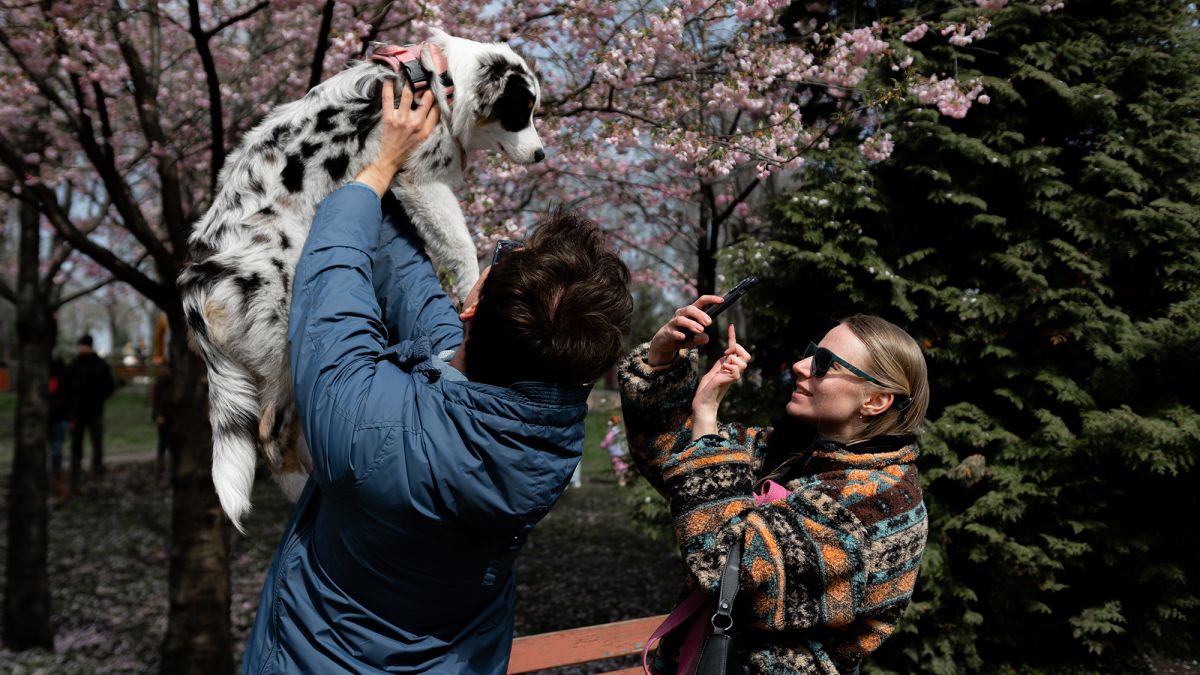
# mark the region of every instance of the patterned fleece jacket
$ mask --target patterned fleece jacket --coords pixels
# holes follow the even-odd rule
[[[819,439],[786,464],[794,467],[775,479],[792,492],[788,498],[756,507],[753,490],[764,472],[772,430],[725,423],[718,433],[692,441],[690,402],[698,382],[695,349],[665,368],[652,369],[646,361],[648,345],[643,344],[619,363],[619,379],[630,451],[642,475],[668,499],[684,561],[689,571],[688,590],[699,585],[714,597],[728,550],[737,538],[743,541],[738,597],[734,607],[739,647],[751,673],[850,673],[891,634],[910,600],[926,538],[927,520],[915,464],[918,453],[913,437],[887,437],[849,446]],[[655,673],[674,673],[685,629],[678,629],[664,639],[652,664]],[[779,458],[781,449],[774,448],[770,457]]]

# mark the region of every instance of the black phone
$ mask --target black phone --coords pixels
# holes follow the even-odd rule
[[[711,318],[715,318],[731,306],[747,292],[755,286],[760,283],[761,279],[756,276],[752,275],[744,278],[727,293],[723,297],[723,303],[711,305],[704,310]]]

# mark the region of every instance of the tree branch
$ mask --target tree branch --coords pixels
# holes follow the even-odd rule
[[[70,107],[49,84],[45,78],[37,76],[27,63],[23,57],[12,45],[6,32],[0,27],[0,45],[4,46],[16,63],[20,71],[26,75],[35,85],[44,97],[66,115],[71,124],[77,128],[83,123]]]
[[[209,121],[212,143],[211,150],[209,192],[215,195],[221,169],[225,160],[224,130],[219,77],[209,43],[209,38],[213,35],[202,28],[198,0],[188,0],[189,32],[192,36],[205,73],[209,103]]]
[[[80,298],[90,294],[118,280],[114,275],[107,278],[107,279],[92,286],[76,292],[68,296],[58,299],[53,305],[52,309],[56,310]]]
[[[728,206],[721,214],[714,219],[714,227],[720,227],[733,213],[737,205],[745,201],[762,181],[756,176]]]
[[[619,231],[606,231],[614,238],[626,244],[638,252],[648,256],[662,265],[666,266],[671,272],[682,278],[687,278],[687,275],[672,263],[653,251],[643,247],[628,238]]]
[[[359,53],[359,58],[365,57],[369,45],[378,37],[381,27],[394,3],[395,0],[382,0],[377,7],[377,8],[370,12],[371,16],[368,20],[369,29],[367,34],[364,38]]]
[[[264,0],[263,1],[239,14],[229,17],[212,28],[204,32],[206,40],[216,35],[226,28],[252,16],[270,5],[270,1]]]
[[[662,128],[664,124],[633,112],[617,108],[610,105],[605,107],[583,106],[566,111],[553,114],[556,117],[570,117],[585,112],[611,113],[625,116],[655,127]]]
[[[174,289],[168,289],[163,285],[153,280],[113,254],[110,250],[92,241],[73,224],[68,214],[62,210],[52,189],[38,181],[25,189],[35,195],[40,209],[63,238],[70,242],[73,247],[89,257],[159,306],[166,308],[175,294]],[[10,140],[0,131],[0,160],[17,176],[31,175],[31,168],[24,161]]]
[[[310,68],[310,78],[307,91],[317,86],[322,81],[324,59],[328,50],[330,33],[336,0],[326,0],[322,10],[320,27],[317,36],[317,42]]]

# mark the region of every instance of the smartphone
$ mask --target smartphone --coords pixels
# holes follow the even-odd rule
[[[727,293],[723,297],[723,303],[711,305],[704,310],[711,318],[715,318],[731,306],[747,292],[755,286],[760,283],[761,279],[756,276],[752,275],[744,278]]]

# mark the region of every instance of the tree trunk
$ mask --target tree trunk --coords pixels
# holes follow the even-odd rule
[[[167,632],[163,643],[160,673],[173,675],[229,673],[233,671],[230,611],[231,595],[229,550],[230,532],[216,495],[211,476],[211,431],[208,420],[206,371],[202,360],[188,348],[182,311],[177,304],[170,318],[169,366],[172,371],[174,386],[172,397],[174,412],[172,439],[175,460],[172,464],[172,536],[168,582],[170,607]]]
[[[8,498],[9,510],[4,626],[6,646],[17,651],[38,647],[53,649],[53,633],[50,621],[50,596],[47,571],[48,533],[46,448],[48,427],[48,394],[53,320],[48,304],[39,294],[39,235],[40,215],[37,207],[23,202],[20,208],[20,240],[17,297],[17,329],[20,366],[17,375],[17,398],[14,435],[15,451]]]
[[[701,189],[699,234],[697,244],[697,266],[696,285],[697,295],[716,294],[716,261],[717,246],[719,242],[717,229],[714,195],[711,185],[702,182]],[[701,353],[710,359],[718,358],[725,348],[722,335],[718,331],[715,320],[705,331],[709,337],[709,342],[701,349]]]

